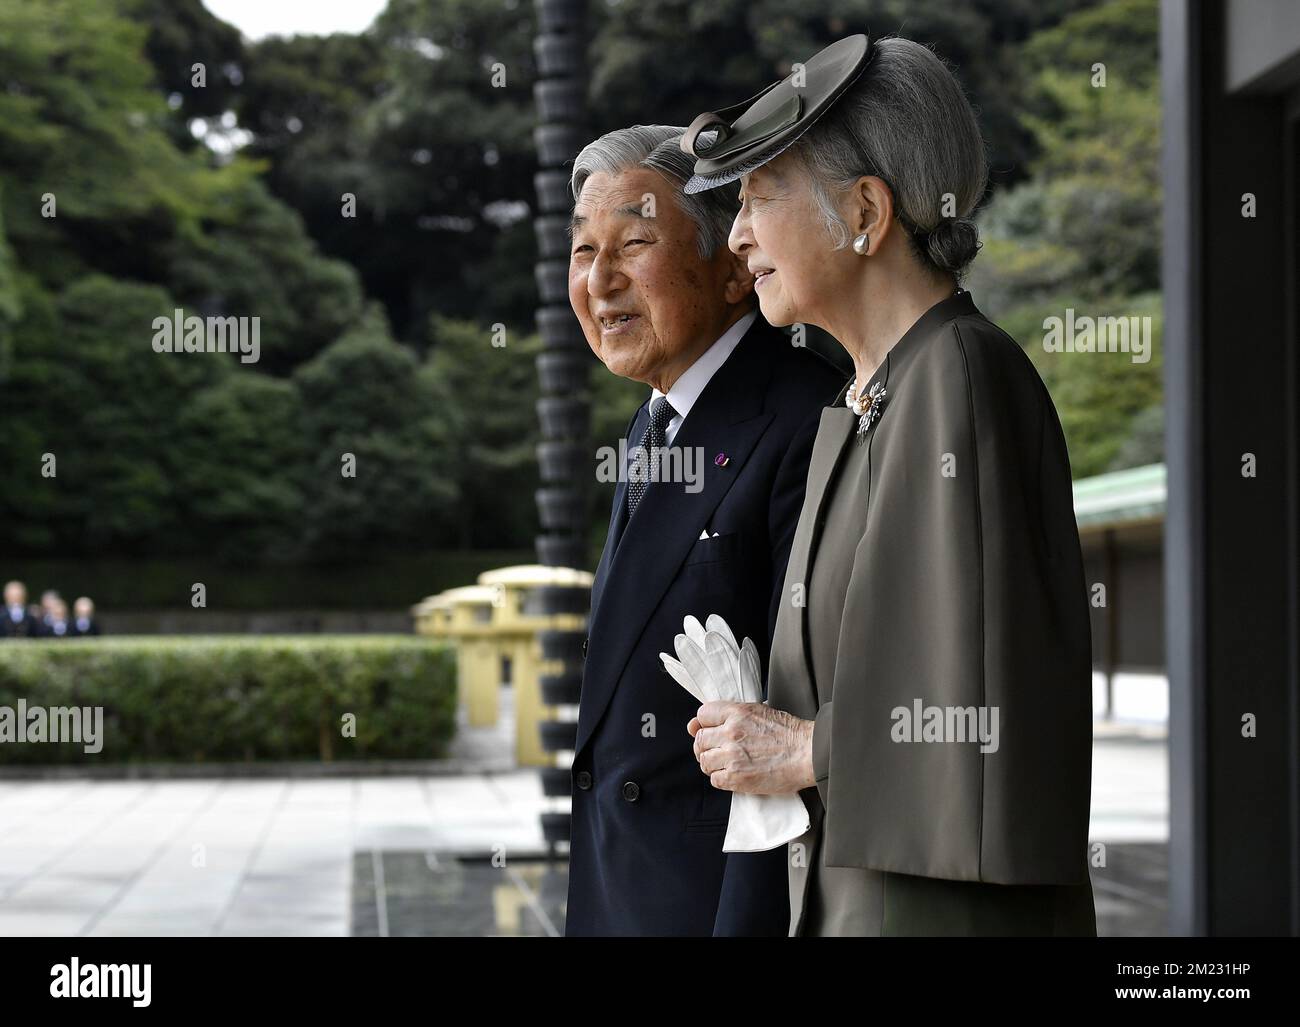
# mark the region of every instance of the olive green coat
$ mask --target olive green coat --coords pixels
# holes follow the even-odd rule
[[[1087,861],[1091,758],[1091,671],[1088,607],[1065,442],[1051,399],[1025,353],[960,293],[933,306],[896,344],[871,380],[886,389],[879,418],[859,440],[857,416],[840,402],[823,411],[771,651],[768,698],[772,706],[814,721],[815,786],[802,792],[813,820],[809,833],[790,844],[791,934],[1094,934],[1095,924]],[[912,741],[903,718],[920,705],[997,716],[997,747],[982,753],[979,740]],[[819,575],[837,573],[843,601],[808,603]],[[860,525],[835,537],[822,532],[837,500],[857,504],[830,523]]]

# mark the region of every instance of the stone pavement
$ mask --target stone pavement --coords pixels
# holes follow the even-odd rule
[[[537,816],[547,805],[534,770],[447,775],[249,779],[0,781],[0,935],[350,935],[561,934],[565,864],[547,861]],[[1167,815],[1164,740],[1110,735],[1095,746],[1092,839],[1105,844],[1105,864],[1092,870],[1102,934],[1163,933]]]
[[[1148,731],[1140,736],[1100,725],[1094,729],[1090,854],[1093,859],[1091,874],[1099,934],[1106,936],[1163,936],[1167,931],[1166,922],[1168,878],[1168,781],[1167,744],[1163,731]]]
[[[162,781],[33,782],[0,783],[0,935],[119,935],[142,934],[219,935],[349,935],[353,854],[359,851],[407,850],[478,854],[499,849],[509,857],[536,857],[544,850],[537,818],[543,801],[536,772],[461,777]]]

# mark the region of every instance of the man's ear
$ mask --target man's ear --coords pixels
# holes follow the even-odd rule
[[[746,261],[737,255],[727,250],[726,254],[727,276],[724,281],[724,296],[728,304],[738,304],[745,301],[754,291],[754,276],[749,272]]]
[[[874,253],[887,236],[895,221],[894,200],[892,192],[884,180],[876,176],[862,176],[850,190],[848,202],[852,205],[852,212],[848,220],[853,236],[866,233],[869,239],[869,253]]]

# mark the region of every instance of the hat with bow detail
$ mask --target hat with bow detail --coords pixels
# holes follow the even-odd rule
[[[774,159],[808,130],[859,77],[871,59],[872,49],[868,36],[859,33],[829,45],[786,76],[740,104],[697,116],[678,143],[683,151],[697,158],[693,177],[684,185],[684,193],[691,194],[732,182]]]

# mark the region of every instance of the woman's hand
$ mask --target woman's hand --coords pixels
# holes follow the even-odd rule
[[[762,794],[787,794],[815,785],[812,757],[812,739],[814,723],[759,703],[710,702],[703,704],[686,729],[694,738],[694,751],[702,772],[709,775],[712,787],[735,792]]]

